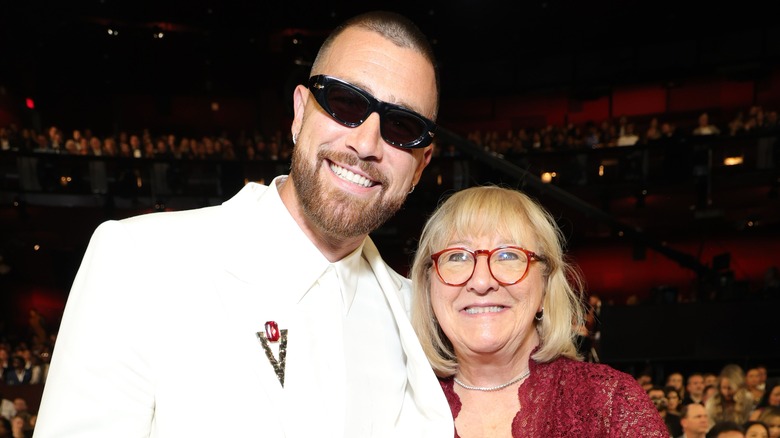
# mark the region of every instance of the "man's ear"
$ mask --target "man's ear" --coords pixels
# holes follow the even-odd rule
[[[423,149],[421,159],[415,171],[413,182],[414,186],[418,184],[424,169],[430,162],[432,157],[434,145],[432,144]]]
[[[294,116],[291,128],[291,133],[296,138],[302,127],[304,113],[307,102],[310,95],[307,88],[302,85],[298,85],[293,92],[293,106]]]

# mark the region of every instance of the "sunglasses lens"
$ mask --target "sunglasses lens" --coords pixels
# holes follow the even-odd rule
[[[309,86],[317,101],[335,120],[344,125],[353,128],[361,125],[369,116],[371,112],[378,112],[380,116],[380,128],[382,138],[388,143],[397,147],[410,148],[420,148],[431,144],[433,134],[428,132],[436,128],[423,117],[399,106],[378,101],[369,94],[346,83],[342,83],[337,79],[322,75],[310,77]]]
[[[394,110],[390,110],[382,116],[381,127],[381,131],[383,138],[390,143],[399,146],[404,146],[409,145],[421,138],[426,128],[425,122],[419,118],[411,114],[402,111]]]
[[[369,105],[369,101],[363,96],[355,91],[337,84],[333,84],[325,89],[327,103],[332,113],[343,122],[352,125],[358,125],[362,123],[367,115]]]

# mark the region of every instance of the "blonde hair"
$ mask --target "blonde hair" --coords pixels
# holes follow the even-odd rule
[[[582,283],[580,275],[574,266],[567,263],[563,252],[561,232],[551,215],[533,199],[519,191],[491,185],[466,189],[455,193],[437,208],[424,227],[411,270],[411,277],[414,293],[412,301],[412,322],[427,357],[437,375],[444,378],[455,374],[458,368],[458,361],[451,343],[444,334],[433,312],[430,296],[433,265],[430,255],[444,248],[449,239],[455,236],[467,236],[498,235],[519,243],[535,242],[537,247],[527,248],[542,256],[544,283],[543,299],[544,317],[536,325],[540,340],[540,347],[531,358],[539,362],[547,362],[561,356],[579,359],[575,341],[577,334],[574,327],[583,323],[583,306],[577,291],[581,290]]]
[[[706,401],[705,407],[710,418],[712,424],[722,421],[733,421],[739,424],[743,423],[749,419],[749,415],[752,409],[753,402],[751,393],[744,386],[744,375],[740,366],[730,364],[723,368],[717,379],[715,394]],[[733,392],[733,404],[728,404],[722,393],[721,387],[724,380],[728,381],[729,386]]]

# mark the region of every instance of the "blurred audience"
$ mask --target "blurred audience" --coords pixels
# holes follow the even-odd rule
[[[722,370],[718,378],[717,387],[718,391],[706,401],[705,406],[710,419],[711,425],[722,422],[733,422],[737,424],[742,424],[749,420],[749,415],[753,408],[753,401],[752,396],[745,386],[743,369],[735,364],[727,364]]]

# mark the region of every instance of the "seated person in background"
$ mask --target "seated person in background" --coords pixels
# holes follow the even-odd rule
[[[708,398],[705,404],[710,420],[711,424],[729,421],[739,424],[743,424],[749,420],[749,415],[753,407],[753,402],[751,394],[747,390],[744,385],[744,380],[741,380],[741,375],[738,370],[731,372],[733,366],[727,365],[719,377],[717,387],[717,391],[713,396]]]
[[[707,438],[746,438],[742,429],[737,423],[730,421],[723,421],[715,424],[706,435]]]
[[[682,405],[693,403],[698,403],[703,404],[704,383],[704,379],[702,373],[691,373],[686,380],[686,391],[682,401]]]
[[[679,392],[675,387],[671,386],[665,386],[663,389],[665,396],[667,400],[667,408],[668,412],[674,414],[678,416],[680,415],[681,402],[682,398]]]
[[[24,417],[17,415],[12,418],[10,422],[11,424],[11,433],[10,437],[15,438],[29,438],[32,436],[32,432],[28,428]]]
[[[626,131],[619,136],[616,143],[617,146],[634,146],[640,139],[635,130],[635,126],[633,123],[629,123],[626,127]]]
[[[12,429],[11,422],[7,419],[4,417],[0,417],[0,438],[11,438],[12,436]]]
[[[32,369],[25,367],[26,364],[24,358],[20,356],[14,356],[11,360],[11,369],[6,374],[4,383],[10,386],[30,383],[32,378]]]
[[[769,433],[769,438],[780,438],[780,408],[773,406],[767,406],[762,412],[758,420],[767,426]]]
[[[669,408],[670,406],[668,395],[668,390],[676,394],[674,388],[670,386],[663,388],[656,386],[654,386],[646,392],[660,414],[663,419],[671,436],[676,437],[682,434],[683,432],[681,425],[681,417],[676,413],[671,412]]]
[[[767,427],[764,423],[757,421],[749,421],[743,425],[743,427],[745,434],[745,438],[769,438],[769,431]]]
[[[766,382],[765,390],[761,398],[756,405],[755,409],[750,413],[750,420],[757,420],[765,408],[769,406],[780,407],[780,379],[772,379]]]
[[[679,438],[705,438],[708,430],[709,430],[709,418],[703,405],[696,403],[683,406],[681,412],[681,418],[680,422],[683,433]]]
[[[411,272],[414,292],[412,310],[413,324],[450,404],[456,427],[456,436],[467,437],[504,436],[523,437],[669,437],[667,428],[650,400],[633,377],[603,364],[580,361],[577,355],[575,327],[583,323],[582,308],[575,287],[580,283],[573,267],[564,261],[561,232],[548,212],[526,195],[518,191],[491,186],[469,188],[456,193],[440,206],[424,227]]]
[[[760,388],[760,372],[758,368],[749,368],[745,374],[745,385],[747,389],[751,394],[754,401],[756,402],[762,398],[764,392],[764,388]]]
[[[693,131],[693,135],[703,136],[706,135],[716,135],[720,134],[720,130],[717,126],[710,123],[708,113],[702,113],[698,119],[698,123],[697,127]]]
[[[683,384],[684,380],[683,375],[679,372],[673,372],[668,375],[664,386],[669,386],[673,387],[677,390],[680,395],[683,395],[684,391]]]

